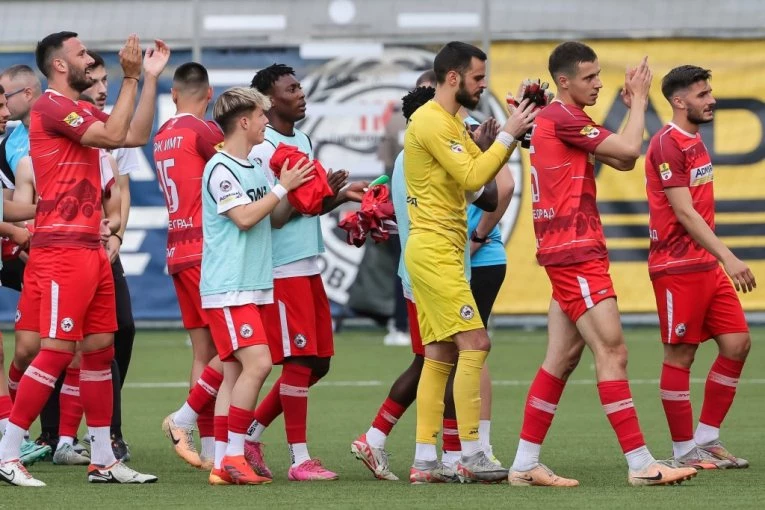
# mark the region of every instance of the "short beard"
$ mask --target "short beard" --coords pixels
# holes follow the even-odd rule
[[[70,72],[68,73],[67,80],[68,83],[71,88],[80,93],[81,93],[93,86],[94,82],[91,78],[90,79],[85,71],[75,70],[74,68],[70,68]]]
[[[695,125],[700,125],[712,122],[714,120],[713,118],[709,119],[703,119],[703,112],[697,115],[694,111],[688,109],[687,116],[687,120],[691,123]]]
[[[457,103],[469,110],[475,109],[479,103],[480,99],[476,99],[468,93],[463,84],[461,83],[459,88],[455,95],[455,99]]]

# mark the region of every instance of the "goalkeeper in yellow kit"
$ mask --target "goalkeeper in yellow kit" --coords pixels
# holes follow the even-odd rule
[[[417,392],[417,425],[415,461],[410,471],[410,483],[447,482],[442,466],[437,459],[436,442],[444,410],[443,399],[448,377],[455,363],[454,395],[462,454],[457,466],[457,473],[461,481],[498,481],[507,477],[507,470],[491,462],[480,447],[478,432],[480,404],[480,373],[491,345],[465,276],[464,258],[467,236],[465,191],[476,191],[493,179],[507,161],[515,146],[515,141],[530,128],[536,115],[533,111],[534,106],[523,102],[514,110],[488,150],[483,153],[473,141],[457,113],[461,106],[474,110],[486,85],[486,54],[479,49],[463,42],[450,42],[439,51],[433,63],[437,82],[435,98],[415,112],[407,129],[404,142],[404,160],[410,233],[404,256],[412,282],[422,340],[425,345],[425,361]]]

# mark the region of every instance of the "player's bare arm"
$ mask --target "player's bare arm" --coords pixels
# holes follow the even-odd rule
[[[150,138],[154,118],[158,79],[168,62],[170,55],[170,50],[164,41],[157,39],[153,48],[147,49],[143,61],[144,79],[140,98],[126,137],[124,147],[138,147],[146,145]]]
[[[482,190],[479,189],[480,195],[472,200],[473,204],[482,210],[488,212],[492,212],[497,209],[498,201],[498,190],[496,180],[493,180],[485,185]]]
[[[495,180],[497,191],[497,205],[495,209],[482,215],[475,230],[475,236],[482,239],[487,237],[504,215],[511,201],[515,186],[514,179],[509,169],[505,168],[504,170],[499,172]],[[478,250],[481,244],[471,241],[471,254]]]
[[[115,179],[116,184],[113,188],[119,197],[119,202],[116,203],[119,205],[119,220],[117,228],[113,233],[118,234],[115,236],[111,236],[107,243],[107,251],[112,262],[116,261],[124,237],[129,217],[131,199],[129,174],[119,175],[118,170]],[[117,168],[116,160],[110,156],[110,163],[114,160],[113,168]]]
[[[227,216],[233,221],[240,230],[244,231],[248,230],[254,226],[268,215],[276,211],[277,206],[282,202],[287,202],[287,200],[280,199],[275,193],[268,193],[263,199],[235,207],[226,212]],[[289,162],[285,161],[281,171],[279,184],[285,188],[288,192],[313,179],[315,176],[309,175],[314,169],[313,162],[302,159],[295,166],[289,169],[287,167]]]
[[[626,73],[624,93],[625,103],[629,104],[630,112],[628,120],[621,133],[613,134],[604,140],[595,150],[595,158],[599,161],[622,171],[632,170],[636,161],[640,156],[642,147],[645,124],[645,115],[652,78],[652,73],[647,63],[647,57],[646,56],[637,68]]]
[[[87,146],[109,149],[124,147],[131,121],[141,73],[141,49],[137,35],[131,34],[119,54],[120,62],[124,75],[117,100],[108,120],[104,122],[94,122],[82,136],[81,143]]]
[[[684,187],[665,188],[666,195],[679,221],[695,241],[712,254],[722,263],[726,272],[731,278],[737,291],[750,292],[756,287],[755,277],[746,263],[737,258],[729,248],[720,240],[693,206],[691,195],[689,189]]]
[[[16,187],[13,193],[13,201],[18,203],[27,204],[36,204],[34,178],[33,169],[30,156],[24,156],[19,162],[17,166],[16,181]]]
[[[123,191],[123,187],[119,183],[118,179],[119,175],[115,158],[109,154],[109,161],[115,183],[111,188],[108,198],[103,194],[104,218],[108,220],[110,234],[118,233],[119,238],[110,235],[110,239],[114,237],[118,243],[122,243],[118,240],[123,238],[124,231],[121,218],[123,213],[121,199]],[[111,253],[109,253],[110,257],[111,260]]]

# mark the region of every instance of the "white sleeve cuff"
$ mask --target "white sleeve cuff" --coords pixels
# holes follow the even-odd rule
[[[508,133],[504,131],[500,131],[495,140],[505,145],[509,149],[515,141],[514,137]]]
[[[271,190],[271,192],[275,194],[278,198],[280,200],[287,194],[287,190],[284,186],[280,184],[276,184]]]

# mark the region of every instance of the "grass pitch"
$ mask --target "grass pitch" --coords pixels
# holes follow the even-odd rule
[[[286,481],[289,460],[281,417],[265,432],[266,458],[276,477],[269,486],[209,487],[206,473],[190,468],[175,456],[160,429],[162,418],[180,405],[188,391],[182,384],[187,379],[191,353],[183,332],[139,332],[123,398],[123,430],[131,448],[134,468],[159,475],[159,483],[146,486],[94,486],[87,484],[85,468],[38,463],[30,471],[49,485],[39,490],[0,486],[0,508],[221,508],[380,508],[623,508],[765,508],[765,352],[757,345],[765,330],[757,327],[752,332],[754,345],[731,411],[725,423],[722,438],[731,451],[750,460],[751,469],[706,472],[678,487],[630,488],[626,481],[626,464],[598,401],[591,355],[586,354],[565,391],[541,458],[559,474],[580,479],[579,489],[513,488],[506,485],[447,485],[411,486],[406,482],[379,482],[350,454],[349,443],[368,428],[391,383],[412,359],[409,348],[382,347],[382,331],[348,331],[337,336],[335,359],[325,383],[311,389],[308,436],[310,453],[341,476],[337,482],[296,483]],[[526,392],[544,354],[545,331],[497,330],[493,335],[494,346],[489,361],[494,381],[492,440],[496,456],[510,465],[517,443]],[[662,351],[655,328],[627,330],[633,396],[648,444],[657,459],[671,456],[671,442],[657,390]],[[415,412],[412,407],[399,422],[388,441],[393,471],[406,481],[413,454]],[[701,347],[692,374],[692,399],[697,419],[703,395],[703,381],[717,351],[714,344]],[[13,333],[5,335],[6,365],[12,352]],[[275,368],[270,381],[281,371]]]

